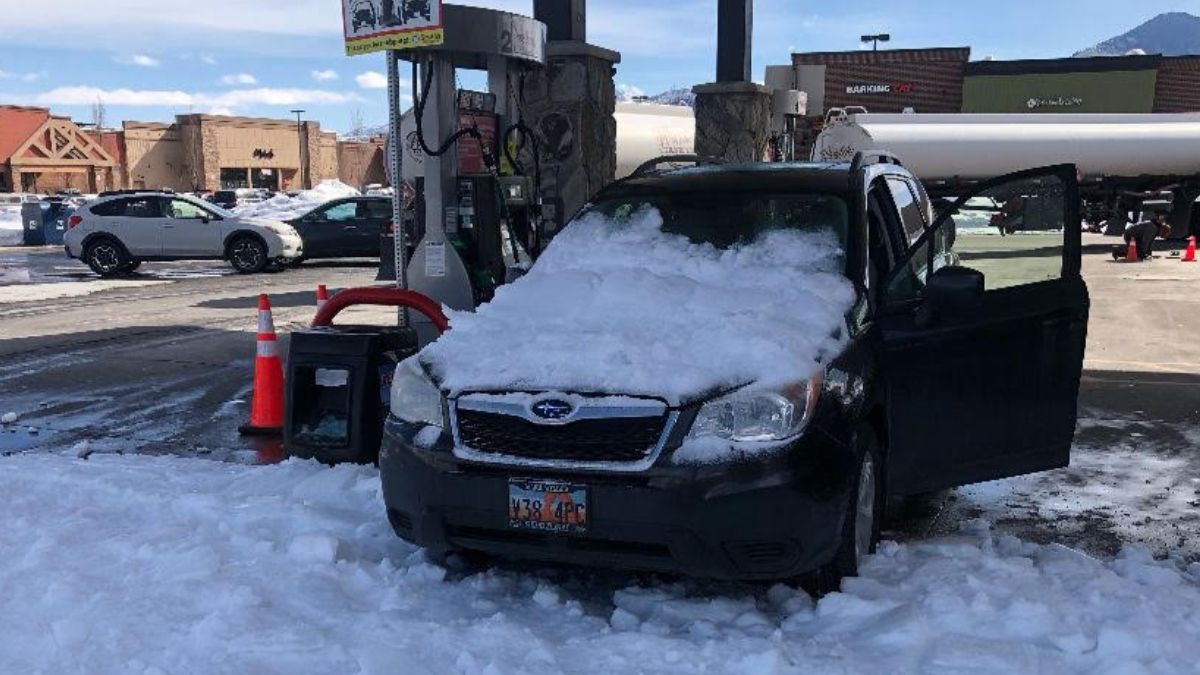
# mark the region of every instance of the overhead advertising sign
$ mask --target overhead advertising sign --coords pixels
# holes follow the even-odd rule
[[[852,95],[871,94],[905,94],[913,92],[915,88],[914,83],[897,83],[893,84],[853,84],[846,86],[846,94]]]
[[[439,45],[444,43],[442,0],[342,0],[346,55],[352,56],[388,50],[399,50]]]

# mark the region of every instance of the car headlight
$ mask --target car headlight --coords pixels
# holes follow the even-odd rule
[[[715,439],[737,442],[757,442],[785,440],[798,434],[808,422],[821,388],[822,378],[818,375],[809,380],[775,390],[745,388],[703,404],[698,412],[687,437],[688,440]]]
[[[443,394],[424,372],[415,357],[411,357],[398,365],[393,379],[390,406],[392,414],[402,421],[443,427]]]

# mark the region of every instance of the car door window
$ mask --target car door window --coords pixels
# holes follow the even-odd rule
[[[329,207],[318,215],[318,220],[329,222],[340,223],[351,221],[357,217],[357,204],[354,202],[346,202]]]
[[[1061,178],[1055,175],[1041,175],[1004,183],[987,190],[952,209],[945,227],[955,228],[953,250],[960,264],[983,273],[986,290],[995,290],[1059,279],[1064,276],[1063,253],[1066,233],[1063,220],[1065,212],[1066,186]]]
[[[913,189],[906,180],[897,176],[888,176],[885,180],[901,220],[908,245],[913,244],[921,237],[927,224],[919,201]]]
[[[170,201],[167,208],[167,217],[179,220],[196,220],[211,219],[213,216],[210,212],[191,202],[184,200],[176,199]]]
[[[378,220],[390,220],[392,217],[392,206],[389,201],[375,200],[370,200],[362,203],[365,208],[365,217]]]
[[[890,235],[889,240],[892,245],[895,258],[901,261],[894,269],[886,290],[887,304],[895,304],[919,299],[924,291],[930,267],[929,245],[925,233],[924,221],[919,204],[905,183],[899,183],[902,202],[909,208],[909,223],[907,227],[893,191],[892,180],[878,179],[873,189],[880,213]],[[910,239],[910,230],[918,233]]]
[[[140,198],[132,198],[125,201],[120,213],[114,215],[122,215],[129,218],[158,218],[162,217],[161,199],[154,197],[142,197]]]

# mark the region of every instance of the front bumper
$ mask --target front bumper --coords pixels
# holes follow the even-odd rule
[[[822,434],[812,431],[770,458],[710,466],[673,466],[662,460],[648,471],[631,474],[550,471],[517,466],[468,463],[452,455],[449,433],[428,449],[412,442],[419,427],[388,418],[380,458],[380,469],[388,518],[397,534],[410,542],[439,551],[466,549],[512,558],[689,574],[695,576],[736,580],[787,579],[813,570],[831,559],[837,547],[849,497],[853,464],[848,450]],[[581,535],[550,534],[507,527],[508,479],[513,478],[558,478],[587,486],[590,514],[587,534]]]

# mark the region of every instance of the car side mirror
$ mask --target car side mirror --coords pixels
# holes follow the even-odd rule
[[[918,326],[928,326],[938,321],[969,315],[982,305],[985,288],[985,279],[983,273],[970,268],[958,266],[949,266],[937,270],[929,279],[925,289],[924,301],[917,311],[916,319]]]
[[[210,222],[210,218],[206,215],[201,215],[199,218],[203,224],[207,224]]]

